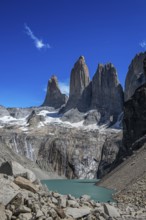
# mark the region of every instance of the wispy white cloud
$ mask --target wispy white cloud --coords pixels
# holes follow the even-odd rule
[[[144,49],[146,49],[146,41],[144,40],[138,44]]]
[[[67,95],[68,97],[69,93],[69,84],[66,82],[59,82],[59,87],[62,93]]]
[[[39,39],[39,38],[35,36],[33,32],[27,24],[24,24],[24,27],[26,31],[26,34],[33,40],[35,45],[37,49],[47,48],[47,49],[51,48],[49,44],[48,43],[44,43],[42,39]]]

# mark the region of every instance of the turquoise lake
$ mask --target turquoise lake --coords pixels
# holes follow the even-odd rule
[[[101,202],[107,202],[109,201],[114,202],[113,198],[112,200],[112,195],[114,192],[115,191],[111,190],[101,187],[96,186],[95,184],[97,181],[97,179],[91,180],[83,179],[85,180],[72,180],[56,179],[54,180],[42,180],[42,183],[47,185],[47,186],[50,191],[54,191],[64,195],[66,195],[70,194],[76,198],[78,198],[83,195],[90,195],[93,200]]]

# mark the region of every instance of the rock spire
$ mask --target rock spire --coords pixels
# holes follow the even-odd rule
[[[89,76],[89,71],[87,65],[86,65],[84,56],[80,56],[76,63],[75,63],[73,68],[71,72],[70,81],[70,88],[69,99],[68,101],[65,109],[68,110],[77,106],[78,102],[81,97],[82,94],[84,90],[88,85],[90,81]]]
[[[125,86],[125,101],[129,100],[134,93],[137,88],[142,85],[146,81],[144,75],[144,69],[146,69],[146,65],[144,66],[143,65],[144,61],[146,63],[146,52],[137,54],[132,61],[129,67],[128,72],[126,77]],[[145,75],[146,77],[146,74]]]
[[[117,72],[113,64],[109,63],[105,65],[99,64],[96,72],[93,78],[92,83],[92,94],[91,109],[96,109],[101,113],[101,117],[106,121],[107,119],[112,118],[112,121],[115,121],[120,113],[122,112],[123,108],[123,90],[121,85],[119,82]]]
[[[48,82],[47,92],[46,97],[42,106],[48,106],[56,108],[59,108],[66,103],[67,99],[67,96],[64,94],[62,94],[59,88],[57,77],[54,74]]]

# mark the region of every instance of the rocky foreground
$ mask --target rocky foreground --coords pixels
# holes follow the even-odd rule
[[[130,205],[126,207],[121,204],[109,204],[103,203],[101,204],[94,201],[91,201],[89,196],[85,195],[78,199],[76,199],[70,195],[61,195],[55,192],[46,191],[40,184],[34,184],[30,181],[19,176],[16,178],[5,175],[0,175],[1,190],[3,188],[4,198],[1,198],[3,203],[0,204],[0,219],[3,220],[17,219],[18,220],[29,220],[36,219],[40,220],[67,219],[71,220],[74,219],[97,219],[101,220],[108,219],[114,220],[115,219],[145,219],[146,215],[143,211],[144,209],[138,210],[138,208]]]
[[[0,174],[0,220],[51,220],[55,219],[56,220],[65,219],[71,220],[75,219],[98,220],[120,220],[124,219],[126,220],[137,219],[142,220],[146,219],[146,207],[141,208],[137,206],[131,204],[117,203],[100,203],[90,200],[90,196],[84,195],[80,198],[76,199],[70,195],[61,195],[55,192],[48,191],[47,187],[41,185],[41,183],[36,179],[34,174],[30,170],[25,170],[22,166],[15,162],[5,162],[1,168],[0,172],[4,172]],[[3,173],[8,173],[9,171],[9,175]]]

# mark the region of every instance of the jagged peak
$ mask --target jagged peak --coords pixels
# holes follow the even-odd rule
[[[102,72],[104,72],[106,70],[114,69],[116,73],[116,69],[113,64],[109,62],[110,63],[103,64],[99,63],[97,69],[97,71]]]
[[[50,84],[52,82],[56,82],[54,83],[58,84],[58,80],[56,75],[53,74],[49,80]]]
[[[61,106],[66,103],[67,99],[66,95],[62,93],[59,87],[58,80],[56,75],[52,75],[48,82],[47,92],[45,100],[43,104],[43,106],[48,106],[56,108],[62,107]]]
[[[79,58],[79,60],[81,60],[85,61],[85,58],[82,54]]]
[[[74,67],[79,66],[86,66],[85,57],[83,55],[79,57],[74,66]]]

